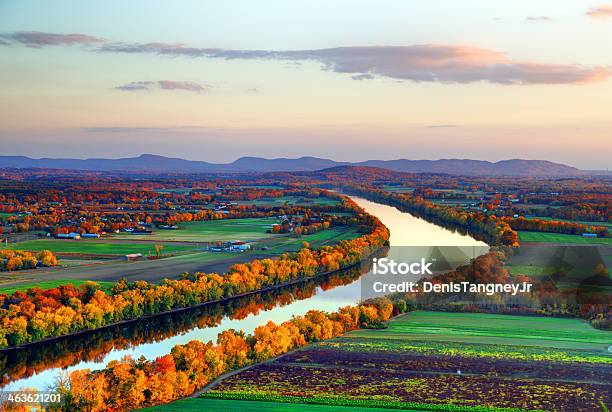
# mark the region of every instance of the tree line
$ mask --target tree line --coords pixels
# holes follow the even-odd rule
[[[103,292],[96,283],[89,283],[77,288],[72,285],[64,285],[46,290],[37,288],[0,295],[0,347],[16,346],[52,337],[62,336],[85,330],[100,328],[120,321],[148,316],[209,302],[221,300],[272,287],[310,278],[319,274],[338,270],[353,265],[386,243],[389,237],[389,230],[376,218],[367,214],[353,202],[347,200],[345,204],[353,207],[355,214],[352,219],[361,229],[367,229],[365,234],[351,240],[344,240],[333,246],[326,246],[314,251],[305,247],[296,253],[285,254],[276,259],[257,259],[249,263],[233,265],[226,275],[195,273],[176,280],[165,279],[159,286],[145,281],[137,281],[129,284],[124,281],[117,282],[110,293]]]
[[[0,249],[0,271],[12,271],[30,269],[36,268],[40,266],[49,267],[56,266],[58,262],[57,258],[50,250],[44,250],[35,254],[33,253],[21,250],[5,249]]]
[[[155,405],[164,404],[192,394],[226,372],[275,357],[310,343],[332,338],[351,330],[366,327],[376,327],[399,313],[390,300],[381,298],[354,306],[347,306],[333,313],[313,310],[280,324],[271,321],[256,328],[252,334],[247,335],[243,332],[229,329],[219,334],[216,343],[193,340],[186,344],[173,347],[170,354],[152,360],[127,358],[110,362],[105,369],[97,371],[83,370],[74,371],[64,380],[58,381],[57,390],[64,395],[65,405],[63,410],[84,411],[125,411]]]

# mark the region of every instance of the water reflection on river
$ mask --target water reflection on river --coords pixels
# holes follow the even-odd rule
[[[282,322],[296,315],[301,315],[312,309],[334,311],[343,306],[355,303],[361,299],[360,273],[367,272],[364,276],[372,276],[367,269],[345,274],[343,279],[322,279],[268,294],[246,298],[231,304],[217,305],[170,316],[158,320],[134,323],[79,337],[71,338],[72,342],[59,341],[0,355],[3,374],[4,390],[13,390],[24,387],[46,389],[65,366],[68,371],[85,368],[96,369],[104,367],[109,361],[119,359],[125,356],[153,358],[169,353],[173,346],[186,343],[194,339],[206,341],[215,340],[218,333],[231,328],[251,333],[256,327],[269,321]],[[391,231],[391,257],[397,254],[396,259],[408,259],[405,254],[422,254],[422,248],[401,248],[405,246],[460,246],[466,258],[482,253],[485,244],[470,237],[450,231],[400,211],[392,207],[354,197],[355,201],[369,213],[378,217]],[[238,304],[245,306],[242,314],[239,308]]]

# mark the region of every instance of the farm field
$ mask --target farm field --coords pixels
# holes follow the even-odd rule
[[[76,287],[78,287],[88,282],[89,281],[84,280],[64,279],[59,280],[46,280],[27,283],[23,283],[16,286],[10,286],[0,287],[0,294],[5,294],[9,295],[17,291],[24,291],[30,288],[37,287],[43,289],[49,289],[64,285],[72,284]],[[97,281],[96,283],[100,285],[101,289],[109,293],[115,283],[113,282]]]
[[[590,238],[574,235],[555,233],[521,231],[520,231],[518,232],[520,242],[535,242],[556,243],[579,244],[597,244],[612,245],[612,238]]]
[[[180,243],[169,244],[174,247],[181,246],[186,248],[185,253],[180,253],[174,256],[156,260],[142,260],[134,262],[121,261],[116,259],[102,260],[90,260],[80,259],[75,261],[67,258],[60,258],[61,267],[44,271],[38,270],[18,274],[6,272],[6,278],[0,281],[9,284],[19,285],[35,283],[38,278],[42,282],[48,280],[73,279],[114,282],[123,277],[130,281],[139,280],[145,280],[155,283],[159,282],[165,278],[175,278],[184,272],[225,273],[232,264],[248,262],[256,258],[274,257],[285,252],[298,251],[306,240],[310,242],[312,247],[317,247],[327,244],[333,244],[343,239],[348,239],[359,235],[354,228],[343,227],[334,227],[334,228],[298,238],[286,234],[273,236],[264,240],[253,242],[251,250],[243,253],[198,251],[194,245],[184,245]],[[141,242],[137,246],[153,247],[153,243]],[[121,247],[126,245],[125,241],[117,241],[116,246]],[[61,245],[72,241],[58,240]],[[164,248],[163,252],[169,254],[168,249]],[[264,246],[268,250],[261,250]]]
[[[153,412],[170,412],[190,410],[192,411],[225,412],[235,410],[247,412],[283,412],[288,411],[305,412],[390,412],[396,409],[391,409],[363,407],[354,407],[319,405],[305,405],[301,404],[238,400],[225,400],[197,398],[182,400],[169,404],[148,408],[142,409],[142,411]],[[418,412],[416,410],[407,412]]]
[[[435,200],[431,200],[431,202],[439,205],[456,206],[463,206],[478,205],[479,201],[480,200],[472,199],[433,199]]]
[[[139,253],[146,255],[150,252],[153,256],[155,253],[155,244],[139,243],[132,243],[92,240],[74,240],[42,239],[17,243],[12,245],[13,249],[32,251],[50,250],[55,253],[93,254],[106,255],[122,255],[134,253]],[[163,249],[162,253],[166,254],[170,253],[185,252],[196,248],[191,245],[184,245],[167,243],[162,245]]]
[[[285,197],[271,198],[264,198],[235,202],[241,205],[273,206],[281,206],[286,204],[291,205],[327,205],[332,206],[338,204],[338,200],[324,197],[314,198],[310,198],[291,196],[283,196]]]
[[[309,242],[312,248],[318,248],[323,246],[336,244],[342,240],[348,240],[359,236],[357,229],[348,227],[335,227],[330,229],[321,231],[316,233],[302,236],[298,238],[289,236],[279,237],[263,243],[269,248],[265,253],[276,254],[286,252],[297,251],[302,248],[303,242]]]
[[[204,397],[214,399],[284,400],[299,403],[314,403],[353,406],[373,406],[402,409],[435,409],[446,406],[467,408],[484,406],[490,408],[517,408],[521,410],[590,411],[601,410],[601,402],[609,404],[612,390],[612,354],[606,350],[612,339],[612,333],[595,330],[581,320],[480,314],[424,312],[410,313],[392,320],[387,329],[370,329],[350,332],[338,338],[318,343],[226,378],[216,387],[205,393]]]
[[[263,184],[259,185],[257,184],[253,184],[255,185],[244,185],[240,186],[240,188],[244,188],[267,189],[275,189],[280,190],[285,188],[285,186],[275,185],[267,185]]]
[[[416,188],[410,187],[396,186],[388,185],[384,185],[381,189],[389,192],[400,193],[412,193],[415,189]]]
[[[565,219],[561,219],[548,217],[539,217],[538,216],[531,218],[527,218],[530,219],[549,220],[553,220],[565,222],[581,223],[582,224],[596,226],[602,226],[607,227],[612,229],[612,223],[605,222],[583,221],[578,221]]]
[[[358,338],[393,340],[419,340],[435,342],[458,342],[480,344],[494,343],[507,345],[540,347],[550,349],[555,348],[588,351],[601,354],[609,353],[606,348],[612,343],[612,333],[592,328],[589,324],[581,320],[530,316],[518,316],[471,313],[433,312],[419,311],[394,319],[387,329],[375,330],[360,330],[351,332],[345,335],[345,339]],[[610,353],[610,362],[612,362],[612,353]]]
[[[509,265],[505,268],[513,275],[517,275],[521,274],[532,277],[536,277],[544,275],[549,275],[553,273],[553,270],[547,268],[543,266],[533,265]]]
[[[204,242],[227,241],[237,239],[248,241],[274,236],[265,232],[278,222],[276,218],[245,218],[243,219],[230,219],[207,221],[189,222],[181,223],[178,230],[166,230],[154,229],[153,233],[149,235],[134,235],[126,233],[121,233],[113,236],[113,239],[163,241]]]

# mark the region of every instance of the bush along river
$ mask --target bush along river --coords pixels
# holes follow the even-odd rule
[[[361,266],[308,280],[300,283],[225,301],[117,325],[98,330],[17,349],[0,352],[0,363],[2,370],[0,384],[3,390],[14,390],[25,388],[47,389],[59,375],[77,369],[102,369],[108,362],[127,356],[138,358],[142,356],[151,359],[168,354],[175,345],[184,344],[192,340],[215,341],[219,332],[229,329],[242,330],[246,333],[252,333],[255,328],[270,321],[281,323],[297,315],[302,315],[311,310],[335,311],[341,307],[357,303],[363,297],[361,285],[373,276],[371,269],[372,259],[366,259]],[[425,253],[432,255],[436,248],[452,246],[457,252],[448,259],[452,267],[462,264],[487,251],[487,245],[469,236],[454,232],[403,212],[393,207],[351,196],[354,201],[369,213],[379,218],[390,230],[390,249],[379,252],[398,259],[417,258]]]

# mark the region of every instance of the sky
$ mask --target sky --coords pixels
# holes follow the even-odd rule
[[[0,0],[0,155],[27,155],[33,157],[126,157],[147,153],[224,163],[242,156],[281,157],[319,156],[336,160],[469,158],[494,161],[513,158],[550,160],[586,169],[610,169],[612,162],[612,2],[583,0],[494,1],[486,0],[320,0],[298,1],[276,0],[111,1],[107,2]]]

